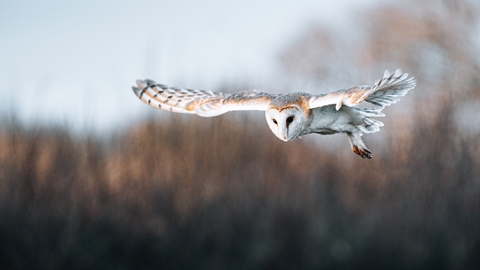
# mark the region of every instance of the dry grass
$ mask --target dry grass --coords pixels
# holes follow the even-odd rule
[[[150,120],[108,140],[92,137],[76,138],[63,128],[22,128],[8,120],[0,136],[0,269],[22,268],[81,269],[93,267],[109,268],[282,269],[326,269],[366,267],[374,269],[440,269],[444,268],[475,269],[479,266],[480,242],[480,172],[479,141],[456,130],[447,107],[433,123],[416,123],[408,140],[386,127],[382,130],[390,143],[375,146],[376,154],[373,160],[362,160],[346,150],[337,153],[313,147],[310,140],[298,140],[287,144],[275,139],[262,120],[245,114],[239,116],[234,114],[211,119],[174,115],[162,120]],[[347,148],[347,140],[338,147]]]

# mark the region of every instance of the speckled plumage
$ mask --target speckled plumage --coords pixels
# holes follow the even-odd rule
[[[403,73],[399,70],[391,74],[387,69],[382,79],[375,82],[373,86],[357,86],[332,92],[328,94],[312,94],[303,92],[291,93],[283,95],[257,91],[232,94],[202,90],[177,88],[155,83],[151,80],[137,80],[137,87],[133,87],[135,94],[145,103],[156,108],[173,112],[196,114],[205,117],[216,116],[230,111],[251,110],[261,110],[266,112],[266,120],[273,133],[281,140],[289,141],[311,133],[325,134],[345,133],[349,138],[353,152],[364,158],[372,158],[371,152],[365,145],[361,139],[362,134],[377,132],[383,123],[370,117],[381,117],[386,116],[381,112],[384,107],[397,102],[399,98],[415,87],[416,81],[413,77],[409,78],[407,73]],[[364,108],[356,106],[365,101],[377,106],[373,108]]]

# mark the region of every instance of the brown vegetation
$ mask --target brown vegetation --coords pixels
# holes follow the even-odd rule
[[[351,153],[346,140],[337,153],[312,146],[310,140],[299,140],[289,143],[276,140],[260,119],[225,116],[214,119],[180,116],[143,123],[105,143],[92,137],[79,139],[60,129],[23,129],[11,124],[0,135],[0,232],[2,268],[83,268],[95,265],[105,268],[141,268],[163,266],[170,268],[275,268],[340,268],[364,266],[382,268],[466,268],[478,266],[480,247],[480,173],[479,140],[464,137],[454,128],[447,109],[435,123],[418,123],[411,141],[371,148],[378,151],[373,160],[362,160]],[[390,127],[383,130],[390,137],[396,137],[394,128]]]

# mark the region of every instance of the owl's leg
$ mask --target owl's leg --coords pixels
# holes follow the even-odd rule
[[[347,133],[346,133],[349,139],[351,145],[352,151],[363,158],[367,158],[370,159],[374,156],[372,156],[372,152],[366,147],[361,138],[361,133],[359,132],[355,132],[349,133],[351,132]]]

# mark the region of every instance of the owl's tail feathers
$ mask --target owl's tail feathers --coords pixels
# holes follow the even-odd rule
[[[369,117],[382,117],[386,116],[380,111],[386,107],[399,101],[399,98],[405,95],[416,86],[416,81],[414,77],[408,77],[408,73],[403,73],[399,68],[393,73],[391,73],[387,70],[381,80],[377,80],[365,100],[366,101],[378,107],[375,108],[359,108],[355,107],[356,111],[362,116],[362,120],[361,124],[357,126],[363,133],[371,133],[378,132],[380,128],[385,124]]]
[[[384,126],[384,124],[380,121],[373,119],[369,118],[372,117],[383,117],[386,115],[385,114],[381,112],[382,108],[355,108],[355,110],[362,116],[362,123],[356,126],[364,133],[372,133],[380,131],[380,127]]]

